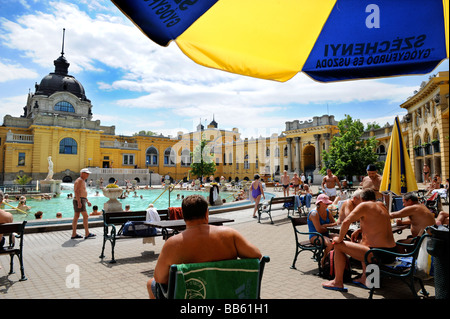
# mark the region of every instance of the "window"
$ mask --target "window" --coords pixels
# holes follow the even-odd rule
[[[57,103],[56,102],[55,108],[54,106],[55,111],[59,111],[75,113],[75,110],[71,103],[65,101],[61,101]]]
[[[184,149],[181,153],[181,166],[189,166],[191,161],[190,155],[190,151],[188,149]]]
[[[74,139],[70,138],[65,138],[61,140],[59,149],[59,153],[62,154],[77,154],[77,143]]]
[[[158,164],[158,152],[156,148],[154,147],[150,147],[146,152],[146,164],[149,166],[157,166]]]
[[[248,155],[245,155],[244,160],[244,169],[248,169],[250,168],[248,159]]]
[[[175,165],[175,153],[171,148],[167,148],[164,153],[164,165]]]
[[[123,165],[134,165],[134,154],[123,154]]]
[[[25,153],[21,152],[18,155],[18,166],[25,166]]]

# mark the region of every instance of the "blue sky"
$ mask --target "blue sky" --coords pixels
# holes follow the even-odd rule
[[[102,125],[116,125],[116,134],[130,135],[141,130],[150,130],[167,135],[174,135],[179,131],[187,132],[194,130],[198,123],[207,124],[212,120],[213,114],[221,129],[239,128],[245,137],[267,136],[284,130],[286,121],[305,120],[328,113],[340,120],[347,114],[363,122],[392,123],[396,115],[403,116],[407,112],[399,107],[430,75],[448,69],[448,59],[430,74],[419,76],[404,76],[384,79],[349,81],[326,84],[315,82],[303,74],[298,74],[288,82],[282,83],[236,75],[199,66],[184,55],[173,42],[167,47],[161,47],[152,42],[137,28],[108,0],[41,1],[37,0],[0,0],[0,124],[6,114],[22,116],[28,91],[34,92],[34,84],[54,70],[53,61],[59,57],[61,51],[62,29],[66,28],[65,57],[70,63],[69,72],[83,84],[87,96],[93,103],[93,119],[101,121]]]

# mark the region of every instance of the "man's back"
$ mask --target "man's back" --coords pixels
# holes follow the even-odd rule
[[[213,226],[206,224],[202,224],[189,228],[183,232],[168,239],[164,245],[155,268],[155,280],[160,283],[167,283],[168,279],[168,272],[170,265],[174,264],[206,262],[242,258],[261,258],[261,254],[257,248],[250,243],[238,232],[231,228],[223,226]]]
[[[381,202],[367,201],[359,204],[355,210],[361,210],[363,213],[360,221],[362,233],[362,239],[361,243],[369,247],[384,247],[389,248],[395,246],[395,241],[393,236],[391,223],[390,220],[390,216],[387,210]]]

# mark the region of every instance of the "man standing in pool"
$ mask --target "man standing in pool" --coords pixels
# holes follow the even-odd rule
[[[96,235],[89,232],[88,223],[88,216],[86,206],[86,202],[90,208],[91,204],[87,198],[86,181],[89,176],[90,172],[87,168],[83,168],[80,172],[80,177],[75,181],[74,186],[74,200],[73,198],[74,215],[72,223],[72,235],[71,239],[83,238],[76,233],[77,225],[80,214],[80,212],[83,217],[83,224],[85,231],[85,239],[95,237]]]

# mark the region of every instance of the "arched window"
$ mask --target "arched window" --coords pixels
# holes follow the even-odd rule
[[[157,166],[158,164],[158,152],[156,148],[152,146],[153,147],[148,148],[146,152],[146,165],[151,166]]]
[[[59,153],[62,154],[77,154],[77,143],[74,139],[70,138],[65,138],[60,141],[59,149]]]
[[[164,165],[175,165],[175,153],[172,148],[167,148],[164,153]]]
[[[379,145],[376,152],[377,154],[382,155],[386,154],[386,150],[384,145]]]
[[[55,111],[59,111],[75,113],[75,110],[71,103],[70,103],[66,101],[61,101],[57,103],[56,104],[54,108]]]
[[[187,149],[183,149],[181,153],[181,166],[189,166],[191,162],[190,151]]]

